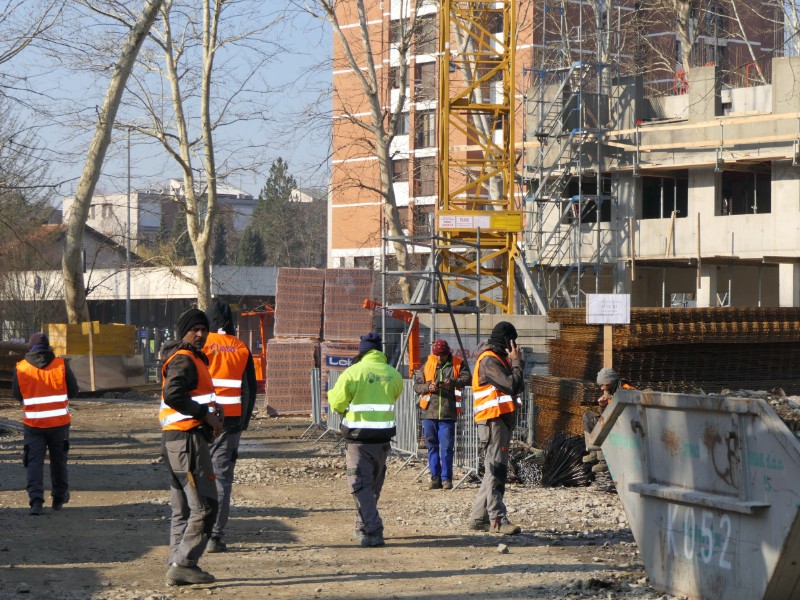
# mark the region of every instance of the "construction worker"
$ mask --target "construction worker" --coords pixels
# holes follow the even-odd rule
[[[23,406],[24,443],[23,463],[27,471],[27,492],[29,497],[30,515],[37,516],[43,514],[44,496],[43,474],[45,457],[49,451],[51,483],[52,510],[59,510],[70,500],[67,463],[69,447],[69,434],[71,418],[67,399],[77,396],[79,389],[75,376],[63,358],[56,358],[46,334],[39,332],[31,335],[28,344],[29,351],[23,360],[17,363],[12,379],[12,394]]]
[[[470,374],[467,366],[461,358],[453,355],[447,341],[438,338],[432,345],[430,354],[422,370],[414,371],[414,392],[420,395],[418,402],[423,417],[423,427],[428,453],[428,464],[431,474],[430,489],[452,489],[454,448],[455,442],[455,425],[457,417],[461,415],[461,389],[470,384]]]
[[[478,348],[479,355],[475,365],[472,382],[474,404],[473,411],[479,438],[485,452],[484,462],[485,470],[481,486],[473,504],[470,529],[506,535],[520,534],[520,528],[510,523],[507,517],[507,510],[503,499],[507,477],[509,450],[512,432],[516,422],[516,396],[523,391],[524,381],[519,348],[516,343],[517,331],[511,323],[503,321],[496,324],[487,342]]]
[[[208,444],[213,437],[222,433],[223,421],[216,413],[214,385],[207,367],[208,361],[202,350],[208,335],[209,322],[205,313],[197,309],[190,309],[180,316],[177,324],[178,340],[166,342],[161,350],[163,387],[159,417],[162,428],[162,454],[170,475],[172,511],[169,554],[166,581],[167,585],[182,585],[214,582],[214,576],[200,569],[197,564],[207,545],[218,512],[217,489]]]
[[[382,340],[379,334],[372,332],[360,337],[359,352],[348,368],[342,372],[333,388],[327,392],[331,410],[344,415],[341,426],[341,433],[347,442],[346,457],[346,471],[348,484],[356,506],[355,532],[353,537],[364,547],[384,546],[383,525],[377,506],[386,475],[386,461],[390,448],[390,440],[396,434],[395,403],[403,389],[403,380],[399,372],[388,364],[386,355],[382,352]]]
[[[582,416],[585,442],[588,453],[583,460],[587,463],[597,463],[592,466],[592,471],[596,473],[608,471],[607,463],[605,461],[600,447],[591,444],[589,440],[591,434],[599,419],[599,415],[595,410],[587,409]],[[617,372],[612,368],[603,368],[598,372],[597,383],[603,393],[597,400],[600,409],[604,410],[608,405],[618,389],[637,389],[628,381],[620,378]]]
[[[224,431],[210,443],[210,452],[216,480],[219,508],[207,549],[209,553],[226,552],[227,546],[223,540],[230,509],[231,492],[241,433],[247,429],[255,405],[257,385],[253,358],[247,346],[236,337],[231,308],[228,304],[216,301],[213,307],[210,331],[203,350],[209,361],[208,367],[216,391],[216,404],[223,414]]]

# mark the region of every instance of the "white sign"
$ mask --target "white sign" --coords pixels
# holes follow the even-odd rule
[[[586,320],[587,324],[630,324],[630,294],[587,294],[586,313]]]

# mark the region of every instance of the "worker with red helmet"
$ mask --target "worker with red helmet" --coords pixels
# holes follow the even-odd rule
[[[432,345],[430,354],[423,368],[414,372],[414,392],[419,395],[418,404],[422,412],[423,428],[428,454],[431,477],[429,489],[452,489],[455,430],[456,419],[461,413],[461,389],[469,384],[471,375],[466,364],[459,356],[454,356],[447,342],[442,339],[436,339]]]

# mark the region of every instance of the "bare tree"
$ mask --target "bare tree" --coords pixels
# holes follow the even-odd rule
[[[68,218],[64,254],[62,263],[65,291],[65,302],[68,321],[73,324],[89,320],[81,257],[81,242],[85,224],[94,192],[110,142],[116,116],[124,89],[138,53],[155,19],[162,4],[162,0],[147,0],[139,18],[130,31],[120,52],[103,104],[99,109],[95,134],[88,152],[76,193],[73,208]]]
[[[392,36],[391,48],[382,46],[382,40],[376,40],[368,21],[368,15],[377,7],[363,0],[356,0],[345,3],[332,0],[309,0],[305,4],[292,0],[293,4],[303,7],[313,15],[330,23],[336,41],[341,47],[345,64],[350,70],[364,99],[367,117],[360,116],[360,112],[342,102],[342,113],[338,117],[366,133],[368,137],[353,142],[357,144],[365,143],[369,152],[377,158],[378,168],[377,184],[363,180],[356,182],[360,187],[375,193],[382,199],[383,215],[390,238],[398,238],[403,235],[403,228],[394,188],[392,143],[398,132],[407,99],[406,91],[409,80],[409,51],[417,30],[418,16],[425,0],[403,0],[399,3],[401,18],[397,20]],[[395,102],[387,98],[385,89],[381,82],[376,67],[390,51],[396,56],[394,76],[399,93]],[[409,270],[409,250],[402,241],[394,241],[393,248],[399,270]],[[411,301],[411,287],[406,277],[399,280],[403,301]],[[345,15],[357,18],[358,28],[344,30],[341,19]]]

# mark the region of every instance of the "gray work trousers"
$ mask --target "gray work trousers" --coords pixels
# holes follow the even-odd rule
[[[29,504],[44,503],[44,464],[46,456],[49,452],[50,463],[51,495],[56,500],[64,500],[68,493],[68,475],[67,464],[69,445],[69,436],[70,424],[58,427],[42,428],[24,426],[24,436],[23,465],[26,469],[27,477],[27,490],[29,497]]]
[[[181,566],[195,566],[205,550],[218,512],[217,490],[214,479],[214,473],[207,441],[198,428],[185,432],[165,432],[162,436],[162,453],[170,475],[172,513],[168,564],[176,563]],[[166,439],[168,433],[171,439]]]
[[[229,518],[231,495],[234,476],[235,463],[238,457],[238,449],[241,435],[240,431],[224,431],[209,444],[209,448],[214,472],[216,476],[216,484],[219,508],[211,536],[217,538],[223,538],[226,526]]]
[[[383,532],[383,523],[378,510],[377,505],[386,476],[386,460],[390,450],[390,443],[363,443],[348,441],[346,453],[346,471],[348,484],[356,506],[355,530],[369,534]]]
[[[471,516],[472,521],[494,522],[499,518],[506,518],[507,512],[503,499],[507,477],[509,452],[512,430],[501,418],[494,418],[477,425],[479,439],[485,451],[484,462],[485,470],[481,486],[474,501]]]

